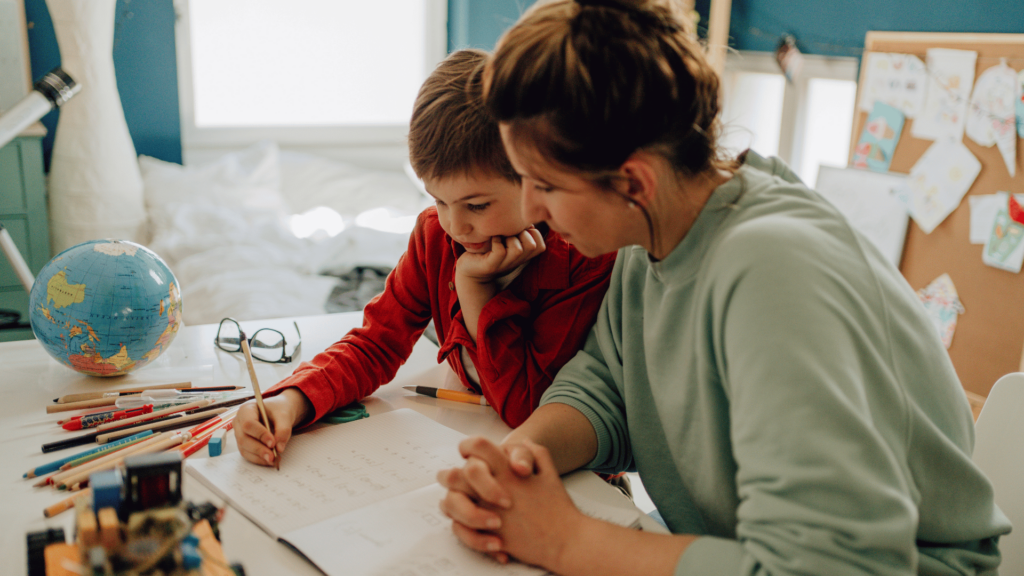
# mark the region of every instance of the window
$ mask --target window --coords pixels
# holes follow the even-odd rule
[[[794,82],[787,82],[770,52],[740,52],[729,55],[723,77],[723,146],[735,153],[751,147],[761,155],[776,155],[789,164],[805,183],[814,187],[819,165],[847,166],[855,104],[857,60],[853,58],[830,58],[806,55],[801,76]]]
[[[273,139],[284,145],[339,144],[350,145],[403,143],[416,92],[424,79],[446,52],[446,0],[387,0],[361,1],[343,0],[176,0],[178,22],[176,31],[183,147],[243,146],[261,139]]]

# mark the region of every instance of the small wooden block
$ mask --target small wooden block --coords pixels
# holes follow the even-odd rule
[[[79,510],[76,518],[77,526],[76,542],[82,547],[87,549],[99,543],[98,527],[96,515],[92,512],[91,508]]]
[[[44,550],[44,554],[46,570],[46,576],[80,576],[82,572],[81,558],[78,546],[74,544],[62,543],[54,543],[47,546]]]
[[[201,569],[203,576],[235,576],[233,571],[226,567],[228,564],[223,553],[220,542],[215,537],[208,521],[202,520],[193,526],[193,534],[199,538],[199,548],[207,559],[204,560]]]
[[[99,527],[99,539],[101,544],[105,549],[110,550],[117,546],[121,543],[121,538],[120,523],[115,509],[111,507],[105,507],[100,510],[97,515]]]

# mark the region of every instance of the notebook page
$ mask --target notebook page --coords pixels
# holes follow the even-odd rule
[[[448,576],[532,576],[549,574],[544,570],[520,564],[502,565],[485,555],[463,546],[451,531],[451,521],[440,510],[438,504],[447,491],[437,483],[417,490],[283,535],[281,539],[298,550],[328,576],[348,576],[352,574],[378,575],[429,576],[443,575]]]
[[[439,470],[463,465],[456,444],[466,437],[410,409],[400,409],[352,422],[324,427],[292,438],[282,458],[280,470],[248,463],[237,451],[218,457],[185,461],[188,472],[232,505],[273,537],[434,483]]]
[[[281,539],[298,550],[328,576],[359,574],[418,576],[476,576],[501,575],[528,576],[548,574],[545,570],[516,563],[501,565],[487,556],[469,549],[460,543],[451,530],[451,521],[440,510],[438,504],[447,491],[437,483],[283,535]],[[638,527],[640,510],[618,508],[570,491],[570,496],[580,511],[594,518],[629,527]]]

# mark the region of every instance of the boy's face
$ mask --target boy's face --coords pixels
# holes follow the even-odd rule
[[[425,189],[435,198],[439,221],[444,231],[470,253],[485,253],[491,250],[491,238],[495,236],[505,237],[518,235],[531,224],[523,219],[520,198],[520,186],[500,176],[486,175],[458,175],[439,179],[424,180]]]

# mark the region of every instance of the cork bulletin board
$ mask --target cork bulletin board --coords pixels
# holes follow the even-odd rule
[[[927,235],[911,220],[908,230],[900,270],[914,290],[919,290],[944,273],[948,273],[955,285],[965,310],[959,317],[949,354],[966,392],[985,397],[998,378],[1010,372],[1021,370],[1024,345],[1024,272],[1017,274],[988,266],[982,262],[983,245],[969,244],[970,214],[969,200],[966,195],[959,207]],[[913,54],[925,61],[928,48],[947,48],[977,51],[976,77],[1005,58],[1008,66],[1017,71],[1024,69],[1024,34],[983,34],[867,32],[864,52],[884,52]],[[962,142],[981,163],[981,171],[967,194],[993,194],[998,191],[1024,194],[1024,143],[1018,137],[1016,177],[1011,177],[997,147],[984,148],[965,135]],[[914,138],[910,128],[914,119],[907,118],[889,170],[906,175],[934,141]],[[858,108],[854,117],[851,150],[851,158],[868,114]],[[862,64],[859,86],[865,86],[866,69]]]

